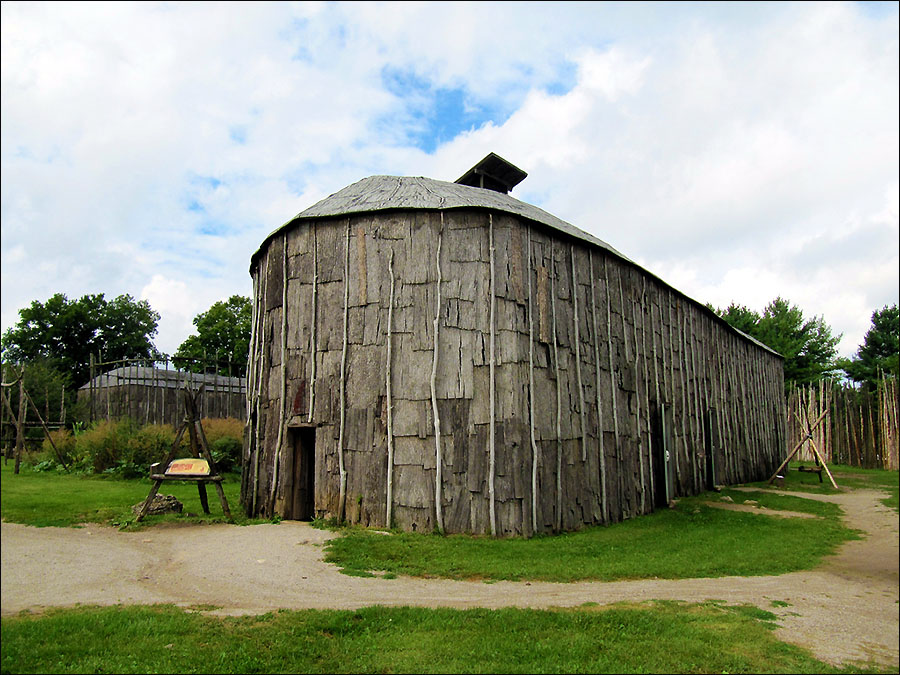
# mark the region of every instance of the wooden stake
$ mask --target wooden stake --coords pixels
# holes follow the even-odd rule
[[[260,320],[259,363],[257,368],[256,395],[255,449],[253,475],[253,497],[252,510],[254,515],[258,515],[259,502],[258,498],[259,486],[259,472],[260,456],[262,449],[260,445],[260,415],[263,372],[266,350],[262,347],[265,341],[266,307],[268,274],[270,251],[266,255],[265,267],[263,271],[264,276],[260,301]]]
[[[579,308],[577,294],[577,282],[575,264],[574,244],[570,244],[571,271],[572,279],[571,283],[573,302],[573,315],[576,369],[576,375],[578,391],[582,455],[582,462],[587,462],[585,408],[584,401],[580,351],[579,312]]]
[[[286,377],[287,343],[287,287],[288,283],[287,262],[287,234],[285,233],[283,240],[283,265],[281,321],[281,340],[280,351],[281,355],[280,370],[281,385],[280,394],[278,434],[273,461],[273,472],[268,511],[271,516],[275,515],[280,465],[282,460],[281,453],[283,443],[286,409],[287,385]]]
[[[338,522],[344,522],[346,495],[346,473],[343,450],[345,431],[346,405],[346,364],[348,344],[349,292],[349,253],[350,231],[350,220],[348,217],[345,244],[344,292],[343,327],[340,384],[340,410],[338,451],[340,484]]]
[[[50,443],[56,455],[66,472],[69,472],[69,468],[65,459],[56,446],[55,443],[45,422],[34,402],[26,390],[22,389],[27,399],[38,418],[41,424],[46,437]]]
[[[489,212],[489,251],[490,273],[490,357],[489,364],[490,428],[489,451],[489,511],[491,535],[496,537],[495,486],[495,433],[496,413],[495,370],[495,307],[496,303],[495,290],[495,252],[492,214]]]
[[[612,401],[613,420],[615,444],[615,454],[617,461],[616,471],[617,477],[617,484],[618,506],[620,515],[623,511],[622,478],[623,469],[621,461],[621,443],[619,435],[618,412],[616,392],[617,388],[615,376],[611,327],[612,329],[610,294],[608,275],[608,259],[604,263],[604,280],[606,300],[608,360]]]
[[[309,406],[307,421],[308,424],[312,424],[314,414],[315,394],[317,349],[316,322],[317,324],[317,292],[318,278],[317,255],[317,228],[314,220],[312,225],[313,247],[312,293],[311,304],[310,347]]]
[[[435,439],[435,458],[436,464],[435,487],[435,509],[437,530],[442,533],[444,529],[442,509],[442,462],[440,420],[437,402],[436,382],[439,352],[438,346],[441,305],[441,265],[440,257],[444,223],[443,210],[440,214],[441,218],[441,225],[438,235],[435,264],[436,268],[436,292],[435,315],[433,323],[433,358],[430,382]],[[493,433],[490,445],[493,451]],[[492,410],[492,432],[493,430],[493,408]],[[491,389],[493,397],[493,380]],[[492,361],[492,374],[493,372],[493,359]]]
[[[629,341],[627,333],[627,326],[625,316],[624,294],[622,284],[622,270],[621,267],[616,277],[620,302],[620,317],[623,331],[622,338],[624,350],[625,363],[631,363],[632,360],[629,354]],[[620,478],[620,484],[624,495],[623,475],[622,466],[625,460],[620,455],[620,468],[619,472]],[[630,510],[626,513],[624,499],[620,504],[620,509],[625,517],[629,517],[633,514]],[[635,370],[635,387],[636,386],[636,368]]]
[[[558,350],[558,339],[556,318],[555,303],[556,298],[555,285],[556,270],[554,244],[551,238],[550,245],[551,262],[550,273],[550,287],[551,315],[553,342],[553,355],[556,383],[556,445],[557,449],[556,464],[556,530],[561,532],[562,526],[562,444],[561,419],[562,402],[561,397],[560,372]]]
[[[598,442],[602,517],[604,522],[609,522],[606,486],[604,440],[603,408],[601,397],[601,379],[599,362],[600,358],[599,351],[599,327],[597,319],[593,260],[591,248],[589,251],[589,257],[591,288],[591,311],[594,337],[595,375],[595,389],[598,420],[598,426],[597,430]]]
[[[641,494],[640,499],[640,514],[646,513],[646,487],[644,453],[644,439],[641,430],[641,419],[639,363],[643,362],[645,377],[646,379],[646,360],[642,351],[638,345],[638,329],[636,305],[632,297],[632,316],[635,354],[634,358],[635,368],[635,429],[638,436],[638,452]],[[642,327],[642,339],[643,337],[643,325]]]
[[[19,474],[22,455],[24,450],[24,426],[26,414],[26,405],[24,385],[24,368],[22,374],[19,380],[19,413],[17,417],[16,429],[17,429],[15,452],[14,474]]]
[[[534,326],[532,288],[532,270],[533,266],[532,253],[532,227],[527,225],[527,263],[525,271],[528,279],[527,291],[528,295],[529,343],[529,416],[530,438],[532,453],[532,532],[536,533],[538,529],[538,471],[539,453],[535,435],[535,407],[534,384]]]
[[[392,407],[392,323],[395,289],[394,268],[393,270],[394,252],[392,247],[390,254],[389,262],[390,290],[387,324],[386,347],[386,394],[387,450],[386,521],[386,527],[392,528],[392,486],[394,449]]]
[[[806,435],[796,444],[787,457],[775,471],[767,482],[770,486],[782,469],[789,463],[791,459],[800,449],[806,441],[812,438],[812,432],[819,424],[825,416],[826,409],[818,418],[812,426],[808,428]]]

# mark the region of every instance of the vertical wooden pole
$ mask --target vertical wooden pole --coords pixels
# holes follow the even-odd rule
[[[15,455],[14,474],[19,474],[21,461],[24,448],[24,428],[26,413],[26,405],[24,385],[24,369],[23,367],[19,380],[19,408],[18,415],[16,419],[16,436]]]
[[[314,413],[317,357],[317,293],[318,281],[317,228],[314,220],[312,226],[313,250],[312,293],[310,328],[310,364],[309,387],[309,407],[307,419],[307,424],[312,424]],[[393,250],[391,254],[393,261]]]
[[[94,420],[95,410],[95,404],[96,388],[94,380],[95,375],[94,355],[92,351],[89,355],[89,403],[90,401],[89,410],[89,422],[92,424]]]
[[[596,310],[595,279],[592,252],[589,248],[589,259],[591,286],[591,310],[593,329],[595,372],[595,388],[598,422],[597,430],[598,442],[599,464],[602,518],[605,523],[609,523],[608,503],[606,491],[606,469],[605,464],[603,410],[601,392],[601,382],[599,344],[600,336]]]
[[[287,350],[287,305],[288,299],[287,294],[288,280],[287,257],[287,233],[283,236],[282,285],[281,329],[280,352],[281,356],[280,369],[280,395],[278,432],[273,460],[273,472],[269,504],[269,514],[274,516],[277,508],[277,498],[281,464],[286,412],[287,382],[286,372]]]
[[[640,349],[643,368],[644,396],[644,404],[642,408],[644,415],[643,419],[644,435],[646,442],[642,441],[641,446],[642,458],[644,453],[643,447],[646,447],[647,465],[647,479],[648,489],[641,488],[643,492],[649,492],[651,496],[650,510],[652,510],[653,480],[653,459],[651,449],[650,404],[650,389],[647,346],[646,339],[647,328],[646,315],[648,311],[646,278],[642,278],[642,283],[640,307],[641,327],[641,338]],[[647,512],[644,510],[646,501],[642,492],[642,512]],[[642,465],[642,485],[644,481],[644,469]],[[648,310],[652,311],[652,304]],[[651,318],[651,332],[652,330],[652,316]]]
[[[438,234],[436,256],[435,260],[436,274],[435,290],[436,288],[435,317],[433,323],[433,356],[430,382],[435,441],[435,459],[436,463],[435,486],[435,510],[437,530],[442,533],[444,529],[442,507],[442,461],[440,419],[437,401],[436,381],[439,355],[439,334],[441,303],[441,285],[442,281],[440,257],[444,225],[444,215],[441,211],[440,216],[441,225]],[[493,325],[492,328],[492,351],[491,372],[493,378]],[[493,453],[493,406],[492,409],[492,428],[491,449]],[[493,404],[493,379],[491,384],[492,406]],[[491,258],[493,262],[493,239],[491,245]],[[493,309],[493,294],[492,296],[492,311]]]
[[[268,351],[265,347],[265,330],[267,314],[266,308],[269,260],[271,251],[267,251],[263,276],[262,291],[260,299],[260,321],[258,346],[259,359],[258,374],[256,380],[256,406],[255,445],[253,475],[253,515],[259,515],[259,500],[258,502],[260,457],[262,453],[261,442],[261,400],[263,375],[267,381],[271,374],[265,371],[265,355]]]
[[[556,317],[556,296],[555,283],[556,271],[554,243],[551,238],[550,245],[551,262],[550,273],[550,286],[551,316],[553,340],[553,357],[556,381],[556,446],[557,450],[556,465],[556,530],[560,531],[562,527],[562,446],[561,418],[562,408],[559,359],[558,352],[558,337]]]
[[[609,259],[604,261],[604,281],[606,301],[608,361],[609,369],[611,395],[612,397],[611,404],[613,415],[613,421],[615,445],[617,488],[619,516],[624,515],[622,487],[622,477],[623,471],[621,451],[621,441],[619,433],[617,397],[617,384],[615,378],[615,371],[613,353],[610,290],[608,276]]]
[[[343,449],[345,434],[346,402],[346,366],[348,343],[349,295],[349,253],[350,231],[350,220],[348,217],[347,222],[345,245],[344,290],[343,329],[340,380],[340,411],[338,449],[340,487],[338,521],[344,522],[346,495],[346,472]]]
[[[387,454],[386,499],[386,527],[391,528],[393,524],[392,519],[392,507],[393,493],[392,488],[394,453],[392,405],[392,322],[395,293],[395,283],[393,263],[394,259],[394,252],[392,247],[389,260],[390,289],[387,324],[386,345],[386,398]]]
[[[490,275],[490,334],[489,387],[490,405],[489,472],[488,479],[490,528],[492,536],[496,536],[495,476],[495,426],[496,422],[495,359],[495,322],[496,300],[495,271],[495,256],[494,233],[492,215],[489,212],[489,253]]]
[[[531,495],[532,499],[532,533],[538,533],[538,480],[539,454],[535,431],[534,363],[534,325],[532,287],[532,270],[534,266],[532,256],[532,230],[531,225],[527,225],[527,264],[524,269],[528,279],[527,292],[528,296],[529,344],[529,422],[532,457]]]
[[[622,337],[625,363],[629,364],[633,362],[629,352],[629,343],[625,313],[624,294],[622,284],[622,268],[619,268],[617,276],[617,282],[620,305],[620,316],[622,328]],[[623,474],[622,467],[627,460],[620,458],[620,476]],[[624,501],[619,506],[625,516]],[[629,509],[626,516],[630,517],[634,513]],[[630,485],[627,492],[631,493]],[[624,483],[622,489],[624,495]],[[637,379],[635,375],[635,386]]]
[[[646,513],[646,486],[644,452],[644,438],[641,427],[641,416],[640,365],[642,363],[646,379],[646,357],[638,343],[638,326],[636,304],[632,296],[631,302],[634,343],[635,391],[635,431],[638,437],[638,450],[640,481],[640,514]],[[643,340],[643,324],[642,324],[641,335]],[[645,378],[645,393],[646,391],[646,380]]]
[[[577,378],[581,438],[582,462],[587,463],[586,425],[580,346],[580,324],[577,281],[575,262],[574,244],[570,244],[571,276],[571,282],[573,305],[574,338],[575,354],[576,376]]]

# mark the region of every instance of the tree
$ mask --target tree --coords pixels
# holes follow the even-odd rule
[[[867,332],[855,358],[842,360],[839,365],[851,380],[862,383],[866,388],[874,388],[885,373],[899,374],[900,368],[900,310],[897,303],[874,311],[871,318],[872,324]]]
[[[248,297],[233,294],[227,301],[217,301],[205,312],[198,314],[193,320],[198,334],[189,336],[177,349],[174,358],[177,367],[199,372],[204,370],[205,362],[218,361],[217,369],[220,374],[242,376],[246,374],[246,364],[249,353],[249,346],[251,327],[251,303]],[[229,370],[228,361],[233,365]]]
[[[19,311],[19,322],[4,333],[0,345],[3,361],[26,364],[44,359],[56,369],[70,375],[73,386],[77,388],[88,381],[90,374],[90,354],[101,354],[104,361],[127,359],[157,359],[160,355],[153,343],[158,328],[159,314],[152,309],[147,301],[136,301],[129,295],[121,295],[110,301],[105,300],[104,294],[88,294],[72,302],[63,294],[57,293],[44,303],[33,301],[30,306]]]
[[[786,386],[809,384],[816,382],[838,369],[835,360],[837,346],[841,336],[832,336],[830,327],[820,316],[805,320],[801,309],[779,296],[768,304],[761,315],[744,307],[733,304],[724,310],[713,310],[731,325],[748,334],[785,357],[784,372]]]

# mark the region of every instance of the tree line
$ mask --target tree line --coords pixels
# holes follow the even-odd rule
[[[827,378],[843,377],[858,384],[864,389],[874,389],[885,375],[897,375],[900,350],[900,312],[896,303],[874,311],[871,317],[872,323],[855,355],[850,358],[837,358],[837,346],[842,336],[832,334],[832,330],[822,317],[805,318],[800,308],[779,296],[766,305],[761,313],[734,303],[723,309],[707,306],[728,323],[784,356],[784,375],[786,387],[811,385]]]

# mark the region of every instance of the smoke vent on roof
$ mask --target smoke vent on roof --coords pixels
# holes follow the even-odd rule
[[[459,184],[491,190],[505,194],[509,192],[526,177],[528,174],[499,156],[492,152],[469,170],[455,182]]]

